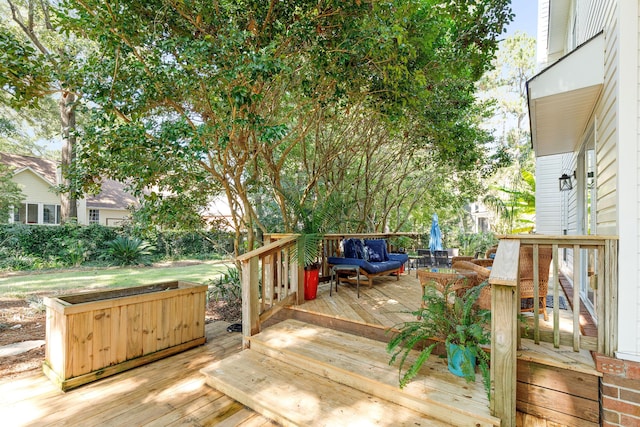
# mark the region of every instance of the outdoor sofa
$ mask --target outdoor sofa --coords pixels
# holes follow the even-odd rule
[[[366,239],[364,240],[353,238],[343,240],[342,244],[343,250],[343,256],[336,256],[328,257],[327,261],[331,268],[335,265],[353,265],[359,267],[360,274],[367,277],[368,287],[372,287],[372,279],[377,276],[388,275],[395,273],[398,277],[404,265],[408,260],[408,255],[401,253],[389,253],[387,249],[387,242],[383,239]]]

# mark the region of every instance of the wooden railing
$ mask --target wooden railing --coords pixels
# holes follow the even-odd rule
[[[420,235],[416,233],[401,232],[403,233],[368,233],[322,234],[321,248],[319,258],[319,262],[321,267],[320,272],[320,276],[329,277],[329,272],[327,258],[333,256],[341,256],[340,251],[340,244],[342,240],[350,238],[373,239],[386,239],[390,244],[390,250],[394,251],[398,249],[394,243],[394,238],[407,237],[415,239]],[[265,236],[265,241],[272,241],[277,240],[291,236],[291,234],[270,234]]]
[[[614,354],[617,344],[618,238],[610,236],[570,236],[510,235],[501,237],[489,280],[492,298],[491,391],[492,414],[500,418],[504,425],[515,425],[516,401],[516,355],[519,344],[521,329],[518,317],[520,312],[519,283],[519,250],[522,245],[531,245],[533,249],[535,294],[534,299],[534,313],[538,307],[540,277],[537,273],[539,264],[537,255],[541,247],[552,247],[553,257],[549,287],[553,295],[553,330],[550,334],[540,329],[539,316],[534,315],[531,336],[535,343],[546,341],[553,343],[554,347],[569,346],[574,352],[583,349],[592,350],[610,356]],[[259,332],[264,321],[286,305],[301,304],[304,298],[303,269],[291,256],[299,235],[267,235],[265,246],[238,257],[242,269],[243,319],[243,347],[249,346],[248,337]],[[594,284],[596,296],[597,338],[585,336],[580,332],[580,291],[587,257],[593,261],[588,277]],[[573,316],[570,333],[559,330],[560,256],[573,268],[573,295],[571,299]],[[337,254],[340,241],[350,237],[390,239],[403,236],[414,237],[412,233],[383,233],[379,234],[330,234],[323,237],[321,256],[322,274],[327,275],[327,257]]]
[[[248,337],[260,332],[261,324],[286,305],[297,304],[301,303],[304,294],[303,269],[291,256],[299,235],[288,235],[238,257],[237,261],[241,264],[242,282],[242,314],[243,348],[247,348],[249,344]]]
[[[503,421],[503,425],[515,425],[516,353],[520,340],[521,329],[518,315],[520,311],[519,284],[519,253],[521,245],[533,246],[534,313],[537,314],[540,278],[538,274],[539,261],[537,256],[541,247],[551,247],[553,256],[549,285],[549,289],[553,296],[553,332],[547,333],[541,330],[539,316],[533,315],[533,325],[530,336],[536,344],[550,341],[557,349],[564,345],[575,351],[586,349],[613,357],[617,347],[618,261],[618,239],[614,236],[557,236],[535,235],[510,235],[501,237],[489,280],[492,296],[491,394],[492,413]],[[573,267],[573,291],[571,301],[573,315],[569,332],[561,331],[559,299],[560,293],[560,260],[561,256],[566,264]],[[580,330],[581,302],[581,289],[586,276],[593,284],[596,301],[597,337],[584,336]]]
[[[299,234],[270,234],[265,236],[265,245],[238,257],[237,262],[241,265],[242,279],[242,306],[243,348],[249,347],[249,337],[260,332],[262,323],[272,316],[285,306],[304,303],[304,270],[292,256]],[[353,237],[375,239],[387,239],[391,241],[395,237],[418,237],[416,233],[375,233],[371,234],[329,234],[323,235],[319,260],[321,267],[320,276],[328,277],[329,273],[327,261],[329,256],[339,255],[339,245],[343,239]]]

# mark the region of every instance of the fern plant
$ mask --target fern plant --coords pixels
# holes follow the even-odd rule
[[[439,342],[458,345],[463,351],[468,351],[476,357],[482,375],[485,388],[488,393],[490,384],[489,371],[490,358],[481,347],[490,343],[490,333],[487,329],[490,324],[490,311],[478,308],[475,304],[482,288],[488,284],[485,282],[470,289],[463,295],[458,295],[450,289],[452,285],[446,285],[442,294],[430,285],[425,289],[424,306],[412,314],[421,320],[405,322],[397,327],[398,333],[388,342],[387,349],[392,355],[389,364],[393,365],[398,359],[399,383],[401,388],[407,385],[417,374],[424,363],[428,359]],[[467,361],[462,364],[463,377],[468,381],[475,381],[475,365]],[[423,346],[415,359],[411,358],[413,350]],[[406,364],[410,365],[404,370]],[[431,340],[436,340],[427,345]]]

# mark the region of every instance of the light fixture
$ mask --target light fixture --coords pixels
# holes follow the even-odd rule
[[[594,188],[595,184],[594,172],[593,171],[589,171],[587,174],[587,188],[592,189]]]
[[[571,176],[565,173],[563,173],[561,177],[559,179],[559,190],[562,191],[567,191],[572,190],[573,187],[572,182]],[[574,171],[574,175],[575,177],[575,173]]]

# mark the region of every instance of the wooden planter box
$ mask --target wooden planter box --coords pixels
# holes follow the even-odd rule
[[[145,286],[60,296],[56,298],[45,298],[46,312],[46,350],[43,370],[47,376],[65,390],[148,363],[205,343],[204,327],[207,286],[175,281]]]

